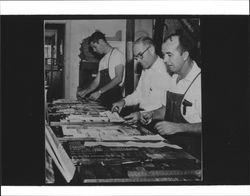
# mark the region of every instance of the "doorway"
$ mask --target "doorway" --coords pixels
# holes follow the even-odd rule
[[[64,48],[65,28],[65,24],[45,24],[45,29],[44,50],[44,54],[45,76],[45,80],[48,87],[47,96],[47,101],[50,102],[56,99],[60,99],[63,98],[64,94],[64,60]]]

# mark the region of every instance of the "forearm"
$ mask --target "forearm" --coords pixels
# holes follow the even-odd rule
[[[89,93],[95,90],[98,86],[99,85],[97,80],[95,78],[90,85],[86,88],[87,92]]]
[[[122,82],[122,79],[118,77],[113,78],[107,85],[106,85],[99,89],[99,91],[100,89],[102,93],[104,93],[108,91],[118,85]]]
[[[140,97],[138,93],[135,91],[133,93],[129,95],[124,98],[125,102],[126,107],[127,106],[131,106],[136,105],[139,103],[139,98],[140,100],[139,96]]]
[[[182,132],[193,133],[195,133],[200,134],[202,130],[202,123],[180,123]]]
[[[153,114],[152,119],[155,120],[163,120],[165,116],[165,112],[166,110],[165,106],[162,106],[161,108],[154,110],[153,109]]]

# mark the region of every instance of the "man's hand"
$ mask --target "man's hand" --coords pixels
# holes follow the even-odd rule
[[[141,112],[139,113],[141,113],[140,118],[140,122],[145,125],[149,124],[151,122],[153,115],[153,111],[147,111],[149,112],[143,111]]]
[[[170,135],[175,134],[181,132],[185,131],[183,129],[183,124],[181,123],[176,123],[165,121],[161,121],[156,124],[154,128],[162,135]]]
[[[76,98],[83,98],[88,94],[88,90],[87,89],[83,89],[85,90],[78,91],[76,96],[78,97]]]
[[[124,117],[124,118],[128,124],[135,124],[140,118],[140,112],[133,112],[135,113],[131,113],[130,115]]]
[[[92,93],[89,98],[92,100],[97,100],[101,95],[102,94],[98,91],[97,91],[93,93]]]
[[[111,112],[112,110],[112,112],[116,112],[120,113],[122,109],[125,105],[125,100],[123,99],[119,101],[114,103],[112,106]]]

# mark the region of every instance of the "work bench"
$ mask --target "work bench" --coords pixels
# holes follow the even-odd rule
[[[190,182],[194,183],[202,181],[201,161],[188,153],[180,147],[174,144],[169,143],[166,139],[146,128],[140,124],[130,125],[125,122],[122,117],[115,115],[115,116],[98,102],[87,100],[81,101],[64,99],[56,101],[48,105],[47,118],[47,127],[54,136],[61,146],[74,168],[74,175],[71,174],[71,179],[65,180],[64,176],[51,156],[46,150],[46,183],[54,185],[66,184],[73,185],[89,185],[102,184],[106,185],[123,184],[153,184],[161,183],[165,184]]]

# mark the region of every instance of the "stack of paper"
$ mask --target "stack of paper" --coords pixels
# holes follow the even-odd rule
[[[79,115],[74,115],[72,114],[70,115],[65,119],[71,122],[109,122],[109,121],[108,117],[101,116],[97,116],[83,115],[85,114]]]
[[[114,147],[132,147],[149,148],[157,148],[168,147],[178,149],[183,149],[177,145],[167,143],[163,141],[157,142],[142,142],[129,141],[127,142],[85,142],[85,147],[90,147],[99,146]]]
[[[136,130],[129,131],[121,129],[120,126],[116,126],[96,127],[88,127],[74,126],[62,125],[62,129],[64,136],[72,137],[75,138],[92,139],[96,141],[144,141],[142,142],[149,141],[162,141],[165,139],[159,135],[140,135],[140,132]]]
[[[59,99],[54,101],[51,103],[56,104],[77,104],[82,102],[77,100],[71,99]]]
[[[45,125],[45,146],[47,151],[52,158],[59,170],[62,174],[68,183],[69,182],[70,182],[74,175],[76,169],[74,165],[62,146],[59,142],[58,140],[51,129],[48,125]]]

